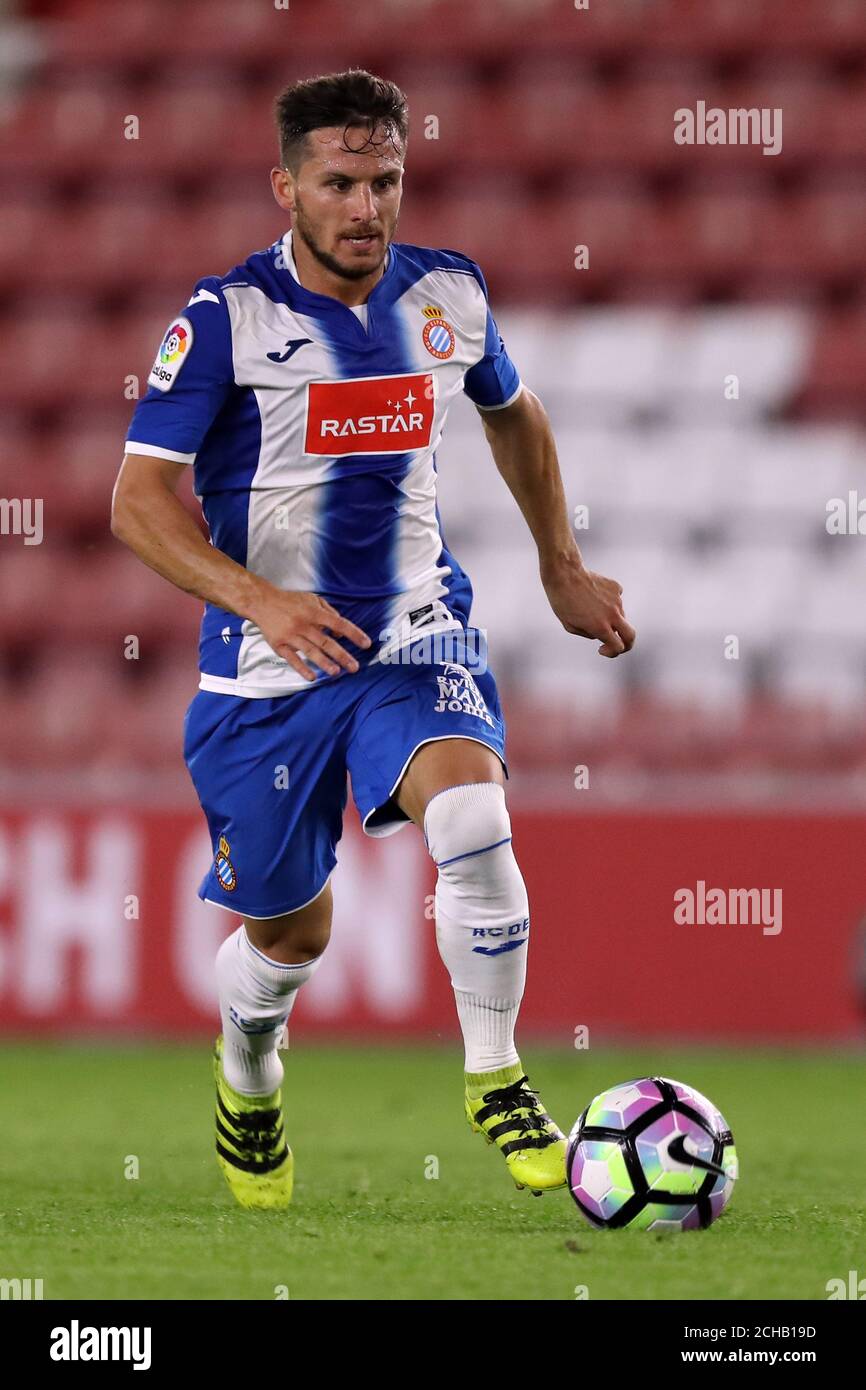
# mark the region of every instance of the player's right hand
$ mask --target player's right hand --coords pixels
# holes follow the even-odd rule
[[[369,648],[372,640],[359,627],[341,616],[333,606],[314,592],[281,590],[270,584],[264,584],[248,616],[259,628],[272,650],[308,681],[314,681],[319,673],[306,663],[311,661],[328,675],[337,676],[343,671],[355,672],[360,668],[357,660],[334,639],[334,635],[346,637],[361,648]]]
[[[625,617],[622,606],[623,587],[616,581],[586,569],[582,562],[569,556],[561,565],[542,572],[542,581],[551,607],[567,631],[585,638],[600,640],[602,644],[597,650],[601,656],[613,658],[632,649],[636,637],[635,630]]]

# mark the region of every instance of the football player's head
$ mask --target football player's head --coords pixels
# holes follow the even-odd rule
[[[280,145],[280,166],[271,171],[273,194],[281,207],[292,214],[294,232],[323,266],[343,279],[360,280],[380,270],[396,228],[402,192],[402,175],[408,131],[407,101],[402,91],[393,83],[357,68],[345,72],[301,81],[290,86],[275,101]]]

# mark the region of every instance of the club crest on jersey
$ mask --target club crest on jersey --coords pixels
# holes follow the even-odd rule
[[[431,442],[435,403],[435,379],[432,373],[351,379],[334,382],[311,382],[307,389],[305,452],[312,455],[339,456],[366,454],[396,454],[426,448]]]
[[[170,389],[188,356],[193,340],[193,326],[187,318],[181,317],[174,321],[169,327],[165,335],[148,378],[148,384],[163,392]]]
[[[229,856],[231,846],[224,835],[219,838],[218,847],[214,860],[216,876],[223,890],[227,892],[233,892],[237,885],[237,875],[233,864]]]
[[[441,310],[437,310],[432,306],[425,306],[423,312],[427,320],[424,327],[422,336],[425,347],[429,353],[439,360],[445,360],[451,357],[455,350],[456,338],[453,328],[442,315]],[[430,309],[435,316],[429,314]]]
[[[436,677],[439,689],[439,696],[433,707],[435,712],[463,713],[480,718],[490,726],[494,727],[494,721],[489,713],[485,702],[472,676],[464,666],[454,663],[447,663]]]

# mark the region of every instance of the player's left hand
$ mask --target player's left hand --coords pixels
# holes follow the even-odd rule
[[[554,568],[542,571],[542,583],[553,611],[568,632],[601,642],[599,654],[612,658],[631,650],[636,638],[635,630],[626,619],[621,602],[623,590],[618,582],[588,570],[579,561],[569,560]]]

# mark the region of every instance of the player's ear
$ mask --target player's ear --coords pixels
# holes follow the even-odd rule
[[[281,166],[277,166],[271,169],[271,181],[272,191],[277,203],[285,211],[294,212],[294,194],[293,179],[290,172]]]

